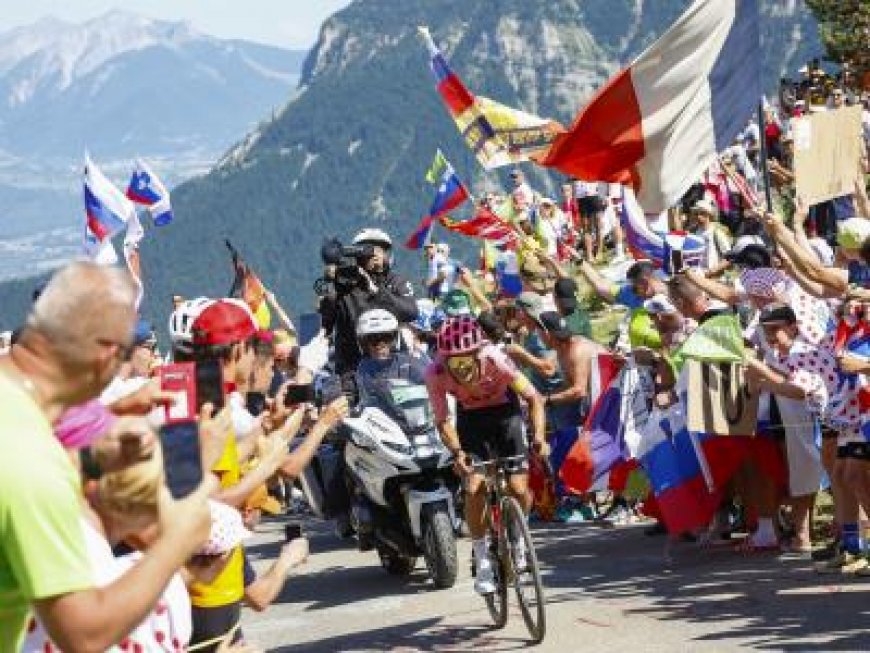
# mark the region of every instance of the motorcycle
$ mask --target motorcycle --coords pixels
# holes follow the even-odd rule
[[[398,575],[410,575],[421,555],[436,588],[449,588],[455,583],[457,568],[456,536],[462,527],[456,498],[461,495],[458,478],[452,472],[452,456],[442,442],[434,424],[427,390],[421,379],[371,377],[361,374],[358,378],[360,401],[343,423],[344,439],[343,454],[346,473],[351,478],[350,525],[356,533],[361,551],[376,549],[385,571]],[[318,494],[322,497],[324,457],[308,469],[301,480],[303,489],[317,514]],[[333,462],[340,449],[331,449],[328,454]],[[319,482],[312,477],[319,473]]]

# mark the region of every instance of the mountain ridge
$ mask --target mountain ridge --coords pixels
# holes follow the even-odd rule
[[[319,247],[324,235],[339,235],[347,240],[362,225],[373,223],[389,230],[398,244],[409,233],[431,201],[433,189],[422,180],[436,148],[440,147],[475,194],[506,184],[506,172],[483,173],[465,146],[437,95],[415,27],[426,23],[456,69],[473,91],[518,108],[569,123],[582,104],[613,73],[661,35],[689,3],[685,0],[616,0],[606,3],[565,0],[531,4],[518,0],[434,0],[396,4],[387,0],[358,0],[325,21],[317,43],[304,62],[298,95],[228,150],[211,172],[182,184],[173,195],[177,221],[170,230],[153,230],[141,249],[148,287],[146,313],[163,324],[171,295],[225,294],[232,274],[222,240],[229,238],[291,310],[304,310],[312,305],[311,284],[319,271]],[[794,69],[820,51],[812,18],[800,2],[781,3],[762,1],[766,86],[772,88],[783,71]],[[524,166],[535,187],[552,192],[560,177],[532,166]],[[398,259],[405,272],[414,277],[421,265],[415,256],[399,250]],[[468,254],[468,244],[447,238]]]

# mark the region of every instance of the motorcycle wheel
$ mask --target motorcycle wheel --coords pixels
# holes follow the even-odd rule
[[[417,560],[415,556],[403,556],[384,546],[379,546],[377,550],[383,567],[390,575],[407,576],[414,570]]]
[[[453,524],[448,513],[442,506],[426,510],[423,528],[422,547],[427,568],[436,588],[441,589],[452,587],[456,579],[458,562]]]

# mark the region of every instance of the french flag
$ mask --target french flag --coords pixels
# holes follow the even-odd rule
[[[648,211],[659,213],[676,203],[722,150],[729,146],[752,114],[761,98],[758,0],[695,0],[678,21],[637,59],[608,82],[576,118],[569,131],[558,136],[543,163],[576,178],[623,183],[635,187],[640,204]]]
[[[451,165],[447,162],[442,173],[441,181],[435,198],[427,214],[405,243],[406,248],[416,250],[422,248],[435,220],[464,203],[471,196],[459,178]]]
[[[687,429],[684,408],[679,403],[664,410],[656,408],[652,411],[643,431],[638,447],[637,460],[647,475],[664,524],[669,532],[677,534],[698,529],[707,525],[714,515],[720,500],[720,493],[710,490],[704,468],[703,454],[697,441],[693,439]]]
[[[131,178],[126,193],[127,198],[138,204],[148,207],[156,226],[164,226],[170,223],[173,217],[170,200],[170,195],[164,184],[144,161],[137,159],[135,163]]]
[[[100,243],[110,238],[125,228],[130,219],[135,215],[135,207],[131,201],[112,184],[86,154],[84,173],[84,194],[87,228],[91,235]]]
[[[584,424],[555,434],[552,443],[551,462],[566,490],[576,493],[586,493],[619,462],[628,458],[623,437],[623,400],[620,370],[623,364],[611,354],[598,354],[592,366],[589,390],[592,408]]]

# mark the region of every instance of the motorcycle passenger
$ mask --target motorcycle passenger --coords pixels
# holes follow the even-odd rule
[[[334,334],[336,372],[342,377],[342,385],[346,391],[351,390],[351,383],[362,353],[357,340],[356,329],[359,318],[368,310],[377,308],[386,310],[393,314],[399,322],[411,322],[417,315],[417,308],[411,283],[391,271],[392,253],[392,239],[381,229],[366,228],[359,232],[353,239],[353,245],[368,245],[372,247],[371,256],[357,258],[359,275],[356,285],[335,297],[331,306],[323,307],[324,329]]]
[[[488,460],[493,456],[505,458],[520,456],[524,459],[508,463],[509,491],[528,514],[532,498],[528,488],[528,454],[520,397],[528,404],[533,433],[533,447],[541,455],[547,455],[544,400],[527,379],[500,349],[488,341],[476,319],[469,315],[448,318],[438,334],[438,356],[426,371],[426,380],[436,424],[443,441],[455,457],[455,470],[466,479],[465,517],[473,540],[473,550],[476,567],[475,590],[480,594],[493,593],[496,588],[486,529],[486,501],[484,475],[471,464]],[[449,420],[447,395],[455,397],[457,405],[456,426]],[[523,568],[522,551],[518,551],[517,566]]]

